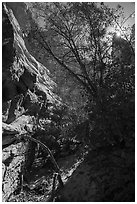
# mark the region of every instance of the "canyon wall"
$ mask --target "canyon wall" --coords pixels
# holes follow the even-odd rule
[[[60,98],[54,94],[54,87],[57,85],[50,79],[48,69],[35,59],[30,53],[29,46],[26,41],[24,33],[29,29],[31,15],[28,10],[26,4],[21,2],[16,3],[12,2],[3,3],[2,12],[2,145],[3,151],[2,164],[3,172],[2,170],[3,178],[2,188],[3,194],[3,201],[8,201],[11,195],[15,193],[19,186],[21,182],[21,172],[24,164],[25,158],[25,153],[28,146],[28,141],[22,142],[20,139],[20,135],[24,134],[28,134],[28,131],[32,132],[35,127],[38,115],[42,115],[46,119],[46,115],[47,107],[53,107],[60,108],[62,103]]]

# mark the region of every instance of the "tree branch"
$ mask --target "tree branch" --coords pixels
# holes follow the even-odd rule
[[[132,45],[128,39],[127,35],[125,33],[122,28],[122,27],[113,16],[113,19],[117,25],[120,29],[126,39],[126,40],[130,47],[132,51],[133,55],[135,55],[135,53],[134,49]]]
[[[53,154],[52,153],[48,147],[40,141],[32,137],[25,134],[21,135],[21,138],[26,138],[38,144],[43,148],[45,149],[43,150],[47,150],[45,151],[49,154],[51,161],[53,164],[55,168],[55,170],[58,174],[57,179],[58,177],[59,184],[62,186],[64,186],[63,181],[62,181],[60,173],[61,173],[60,169],[55,159],[54,158]]]
[[[43,47],[56,61],[69,72],[71,76],[73,76],[85,89],[86,87],[86,89],[89,93],[93,95],[93,97],[96,97],[96,93],[89,87],[87,83],[81,80],[77,75],[77,74],[74,73],[65,63],[56,56],[55,55],[52,51],[48,44],[39,31],[39,34],[43,41],[43,44],[40,40],[39,42]]]

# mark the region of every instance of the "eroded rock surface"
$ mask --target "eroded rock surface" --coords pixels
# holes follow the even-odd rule
[[[3,144],[3,201],[7,201],[14,192],[18,186],[20,174],[22,170],[22,166],[25,159],[25,155],[24,154],[27,148],[27,144],[19,140],[19,135],[24,134],[28,132],[32,132],[33,126],[35,126],[36,117],[39,113],[41,106],[42,108],[42,113],[46,112],[48,102],[49,103],[57,106],[61,106],[61,102],[60,98],[55,95],[53,91],[55,84],[50,78],[48,69],[39,62],[32,56],[28,50],[27,46],[28,46],[25,40],[24,32],[26,28],[29,28],[29,24],[26,24],[27,20],[31,17],[28,13],[26,5],[22,2],[14,3],[15,2],[3,3],[2,14],[2,108],[3,134],[2,138]]]
[[[21,182],[21,178],[20,175],[22,167],[24,160],[24,155],[26,148],[25,144],[24,144],[20,142],[21,143],[19,143],[15,145],[11,145],[6,148],[5,147],[3,151],[2,166],[2,197],[3,201],[7,201],[10,197],[15,191],[17,189]]]

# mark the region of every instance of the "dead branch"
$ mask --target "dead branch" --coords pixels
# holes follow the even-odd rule
[[[52,153],[48,147],[40,141],[32,137],[25,134],[24,136],[23,134],[23,138],[26,138],[38,144],[42,147],[45,149],[43,150],[47,150],[46,151],[49,155],[52,163],[54,164],[55,170],[57,173],[60,173],[60,170],[58,165],[54,158],[53,154]]]
[[[57,174],[57,178],[61,187],[65,186],[64,185],[62,180],[61,177],[60,173],[61,173],[60,169],[51,151],[47,146],[40,141],[32,137],[25,134],[20,136],[22,137],[22,138],[31,140],[32,141],[38,144],[42,147],[43,147],[44,150],[49,154],[51,162],[52,162],[55,168],[55,170]]]

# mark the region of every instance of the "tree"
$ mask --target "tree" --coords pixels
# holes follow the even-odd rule
[[[100,5],[92,2],[78,2],[74,3],[70,2],[60,3],[37,3],[33,5],[40,13],[41,17],[45,23],[41,28],[35,25],[30,33],[42,49],[46,51],[48,57],[65,70],[73,79],[75,83],[77,82],[86,92],[86,97],[88,97],[87,109],[89,120],[96,119],[96,124],[101,127],[101,131],[109,135],[108,129],[112,129],[113,123],[119,129],[117,126],[119,119],[117,113],[122,100],[134,94],[134,63],[126,64],[125,60],[121,62],[113,60],[113,55],[111,54],[113,33],[110,35],[107,34],[108,27],[112,26],[119,27],[123,32],[122,28],[118,22],[121,13],[118,14],[119,10],[115,11],[110,9],[103,4]],[[123,36],[125,42],[129,43],[132,49],[131,53],[134,58],[134,50],[125,33]],[[121,130],[116,133],[121,136]]]

